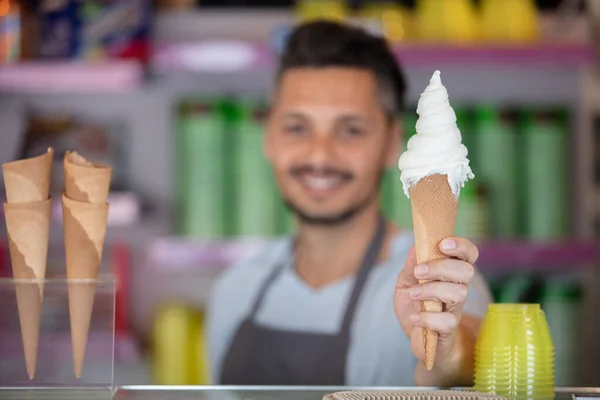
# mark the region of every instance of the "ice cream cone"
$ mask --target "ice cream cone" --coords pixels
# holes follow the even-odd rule
[[[66,152],[64,158],[65,190],[67,197],[76,201],[104,205],[107,201],[110,186],[110,182],[112,169],[107,166],[90,162],[75,152]]]
[[[413,226],[415,237],[415,247],[418,264],[425,263],[434,260],[450,258],[440,251],[439,246],[443,239],[453,236],[458,206],[458,198],[453,194],[446,175],[437,174],[424,177],[410,189],[411,204],[413,219]],[[438,332],[424,329],[424,339],[427,369],[431,370],[434,365],[438,339]],[[422,311],[433,312],[443,312],[442,302],[424,301],[420,303]]]
[[[417,263],[425,263],[433,260],[449,258],[440,251],[439,247],[441,240],[454,235],[460,190],[468,180],[475,178],[469,165],[467,148],[462,144],[461,132],[456,122],[456,115],[450,104],[448,93],[441,80],[441,72],[435,70],[428,85],[421,95],[417,107],[419,117],[415,126],[416,132],[408,141],[407,148],[400,157],[398,165],[405,194],[411,199]],[[427,369],[431,370],[434,365],[439,334],[425,329],[423,335]],[[423,301],[420,308],[426,312],[443,312],[443,304],[439,302]]]
[[[51,199],[39,202],[13,204],[5,203],[4,208],[13,275],[16,280],[15,287],[25,357],[28,374],[31,380],[35,375],[43,293],[43,283],[30,280],[43,280],[45,276],[51,208]],[[25,280],[19,283],[20,279]]]
[[[95,283],[77,280],[97,279],[103,249],[109,204],[93,204],[72,200],[63,193],[62,198],[62,205],[67,271],[67,276],[69,280],[69,304],[73,352],[74,370],[77,377],[81,377],[90,322],[93,309],[93,304],[95,292]]]
[[[53,149],[49,148],[46,154],[38,156],[6,163],[2,165],[5,186],[8,203],[17,203],[40,202],[48,199],[49,193],[51,173],[51,169],[53,158]]]

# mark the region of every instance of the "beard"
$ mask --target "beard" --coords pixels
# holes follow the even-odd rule
[[[310,213],[304,210],[290,199],[286,197],[283,198],[285,206],[304,224],[315,226],[336,226],[341,225],[351,220],[364,211],[369,206],[379,198],[379,190],[385,171],[383,168],[379,173],[378,178],[367,196],[360,201],[350,206],[344,210],[338,212],[327,214],[322,214]],[[292,175],[302,173],[308,171],[310,167],[303,167],[291,170]],[[347,179],[353,179],[352,175],[346,174]],[[336,173],[337,171],[328,170],[329,173]]]

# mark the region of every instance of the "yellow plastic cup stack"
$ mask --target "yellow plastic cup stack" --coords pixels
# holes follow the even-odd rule
[[[520,400],[554,399],[554,350],[546,317],[538,304],[491,304],[482,323],[476,345],[475,366],[475,390]]]

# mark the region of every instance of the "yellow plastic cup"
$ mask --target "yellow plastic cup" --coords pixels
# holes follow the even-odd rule
[[[554,349],[545,315],[538,304],[491,304],[482,322],[476,346],[475,363],[475,390],[515,398],[554,398]]]

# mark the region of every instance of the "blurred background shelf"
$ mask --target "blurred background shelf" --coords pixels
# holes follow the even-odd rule
[[[5,47],[0,47],[0,163],[34,153],[52,144],[58,152],[75,149],[95,161],[111,164],[115,175],[102,271],[115,273],[122,283],[117,294],[117,325],[125,339],[117,344],[119,356],[116,377],[118,383],[204,384],[207,376],[190,379],[180,369],[169,378],[151,374],[162,362],[150,349],[180,345],[195,349],[202,332],[202,315],[214,281],[233,262],[256,251],[270,238],[290,233],[294,226],[263,163],[259,150],[267,100],[275,71],[277,54],[295,22],[311,18],[312,11],[282,0],[278,9],[252,7],[251,1],[211,1],[238,5],[234,8],[205,7],[208,1],[155,1],[121,0],[91,7],[81,14],[61,10],[56,14],[13,8],[0,21]],[[420,15],[419,4],[430,0],[386,2],[369,1],[338,2],[325,16],[354,23],[386,35],[403,66],[409,83],[407,112],[402,115],[406,139],[415,129],[414,105],[434,69],[441,70],[478,178],[461,193],[461,222],[456,231],[480,243],[479,267],[492,283],[497,302],[542,302],[557,335],[561,385],[600,385],[597,309],[600,305],[600,274],[596,238],[600,233],[600,114],[600,82],[597,65],[600,14],[584,11],[580,1],[519,1],[511,4],[527,7],[528,23],[514,24],[516,9],[484,16],[484,8],[498,0],[460,1],[468,6],[461,11],[451,6],[428,16]],[[498,229],[498,179],[514,173],[508,170],[524,160],[530,161],[527,181],[536,185],[532,191],[515,184],[503,198],[518,197],[518,223],[506,230]],[[381,209],[398,224],[410,229],[410,204],[398,190],[397,170],[386,173]],[[49,273],[64,273],[64,247],[58,194],[55,199],[48,267]],[[10,274],[4,224],[0,222],[0,272]],[[177,327],[190,341],[162,337],[154,330],[161,326]],[[194,321],[190,333],[180,320],[166,319],[163,309],[174,310]],[[60,22],[71,25],[68,46],[60,40]],[[84,28],[107,26],[95,41],[86,36]],[[252,171],[252,186],[243,186],[238,171]],[[61,160],[57,159],[54,190],[59,194]],[[215,168],[217,180],[191,173]],[[553,169],[553,174],[534,171],[537,164]],[[35,20],[44,27],[44,36],[30,25]],[[202,204],[204,213],[191,209],[185,204]],[[592,317],[577,320],[579,309]],[[89,7],[90,2],[75,2],[80,7]],[[577,356],[575,344],[586,350]],[[194,140],[201,134],[207,141]]]
[[[117,93],[131,90],[140,86],[143,81],[143,69],[140,63],[133,61],[104,62],[94,63],[88,62],[40,61],[0,66],[0,90],[6,92],[38,92],[42,91],[56,93]]]
[[[509,273],[526,270],[540,272],[575,272],[592,268],[599,260],[598,245],[594,242],[575,242],[571,241],[557,242],[496,241],[477,243],[480,253],[477,265],[485,272],[498,272]],[[266,243],[264,239],[217,241],[204,242],[195,240],[175,237],[157,239],[151,246],[149,252],[149,262],[158,270],[166,273],[204,270],[213,271],[219,271],[235,262],[241,255],[248,256],[258,251]]]
[[[594,62],[595,50],[588,44],[567,44],[479,45],[447,46],[431,44],[395,45],[393,50],[399,60],[408,68],[435,66],[441,68],[456,65],[472,67],[476,64],[485,66],[503,64],[527,67],[545,65],[556,67],[570,67],[577,68]],[[158,46],[151,60],[154,71],[163,74],[171,73],[179,70],[214,73],[227,73],[268,68],[273,70],[276,53],[275,46],[259,43],[240,40],[222,40],[214,39],[191,43],[177,43]]]

